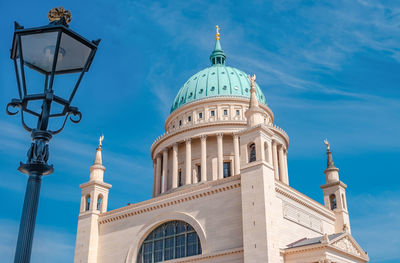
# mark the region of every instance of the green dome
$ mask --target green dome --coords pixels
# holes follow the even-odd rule
[[[186,104],[207,98],[218,97],[233,97],[250,98],[250,82],[247,74],[240,70],[225,65],[225,59],[226,57],[220,46],[219,40],[217,40],[215,48],[210,57],[213,66],[206,68],[195,74],[181,87],[175,99],[171,108],[171,112]],[[264,95],[257,83],[256,82],[257,97],[259,102],[267,105],[266,100]]]

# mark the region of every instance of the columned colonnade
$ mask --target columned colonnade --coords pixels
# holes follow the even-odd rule
[[[154,180],[153,185],[153,195],[154,197],[171,189],[175,189],[179,186],[178,155],[179,142],[176,142],[170,146],[166,147],[156,155],[153,165],[154,172],[153,176]],[[222,179],[224,175],[223,167],[224,159],[223,151],[224,147],[223,142],[224,133],[216,133],[218,134],[203,135],[193,138],[184,139],[185,147],[185,156],[184,169],[181,180],[182,185],[198,183],[197,180],[193,182],[192,169],[192,140],[196,139],[200,139],[201,152],[200,159],[200,171],[199,182],[207,182],[207,137],[216,136],[217,142],[217,179]],[[273,139],[272,144],[272,162],[271,164],[274,168],[275,179],[288,184],[287,153],[285,146]],[[240,164],[239,137],[235,134],[233,134],[233,151],[234,155],[233,160],[233,175],[237,175],[240,174]],[[171,170],[172,176],[168,177],[169,170],[168,161],[169,151],[172,151],[172,165]],[[170,188],[168,189],[168,183],[170,183]],[[172,182],[167,182],[169,178]],[[270,160],[264,160],[268,162]]]

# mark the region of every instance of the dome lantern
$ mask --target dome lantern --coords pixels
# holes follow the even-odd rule
[[[216,42],[215,47],[213,51],[210,56],[210,60],[212,65],[225,65],[226,56],[224,52],[221,47],[220,40],[219,26],[217,24],[216,29]]]

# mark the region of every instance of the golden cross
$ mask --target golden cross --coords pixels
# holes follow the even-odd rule
[[[216,40],[219,40],[220,39],[220,35],[219,31],[220,29],[218,25],[216,25]]]

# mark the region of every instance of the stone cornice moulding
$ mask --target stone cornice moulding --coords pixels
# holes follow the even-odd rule
[[[215,194],[229,190],[235,189],[240,187],[240,175],[236,175],[231,177],[230,177],[198,184],[199,185],[192,185],[185,189],[163,194],[154,198],[113,210],[100,214],[99,224],[103,224],[140,214],[156,210],[162,208],[193,200]]]
[[[191,108],[195,108],[203,104],[208,104],[214,102],[221,103],[231,101],[242,103],[246,104],[248,106],[250,100],[246,98],[233,96],[223,96],[219,97],[210,97],[197,100],[193,102],[190,102],[181,106],[170,114],[167,118],[165,122],[165,130],[167,130],[167,124],[175,117]],[[274,115],[271,109],[266,105],[260,102],[259,107],[260,107],[266,111],[271,117],[271,120],[273,123],[274,119]]]
[[[336,220],[335,213],[324,206],[318,202],[305,195],[291,187],[277,180],[276,181],[276,192],[292,200],[297,202],[306,207],[320,214],[325,218],[327,218],[333,221],[335,221]]]
[[[109,189],[113,186],[111,184],[105,183],[101,181],[96,180],[92,180],[94,181],[91,181],[81,184],[80,187],[82,189],[84,188],[92,185],[105,187],[105,188]]]
[[[320,186],[321,189],[330,188],[328,187],[339,185],[345,189],[347,188],[347,185],[341,181],[340,180],[338,181],[326,184]]]
[[[166,261],[169,263],[183,263],[192,262],[203,261],[203,260],[216,258],[226,256],[237,254],[241,254],[244,252],[243,247],[238,248],[230,249],[214,252],[206,254],[202,254],[188,257],[175,259]],[[135,259],[134,261],[124,261],[127,263],[135,263]]]

